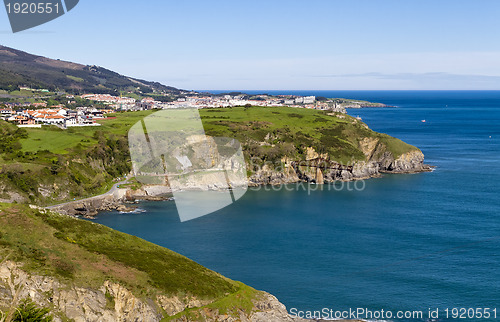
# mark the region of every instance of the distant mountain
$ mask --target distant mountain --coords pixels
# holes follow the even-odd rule
[[[142,92],[147,93],[155,91],[178,93],[180,90],[176,88],[163,85],[157,82],[152,82],[128,77],[95,65],[91,66],[47,58],[31,54],[25,52],[0,45],[0,89],[9,90],[22,86],[27,86],[33,88],[41,88],[48,89],[52,91],[59,90],[77,94],[84,93],[115,93],[122,90],[133,91],[138,89]]]

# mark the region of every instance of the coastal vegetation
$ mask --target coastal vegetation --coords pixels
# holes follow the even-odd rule
[[[117,179],[129,173],[131,168],[127,136],[130,127],[154,111],[140,111],[115,113],[111,118],[100,120],[102,125],[98,127],[72,128],[65,130],[52,126],[44,126],[40,129],[22,129],[0,120],[0,132],[2,139],[0,146],[0,199],[6,201],[29,202],[46,205],[90,196],[106,192]],[[396,158],[406,152],[418,149],[390,136],[372,131],[361,121],[348,115],[323,111],[284,107],[235,107],[233,108],[203,109],[200,112],[207,135],[239,139],[242,144],[246,159],[255,163],[278,162],[285,157],[299,161],[307,157],[308,149],[313,148],[317,153],[325,155],[331,160],[343,164],[349,164],[367,159],[360,143],[367,138],[376,140],[384,144],[384,149],[391,152]]]
[[[237,138],[243,145],[243,149],[246,153],[247,158],[256,158],[265,161],[280,161],[284,156],[297,160],[304,160],[307,153],[307,148],[312,148],[320,154],[327,154],[330,159],[343,164],[364,160],[366,156],[360,147],[360,140],[367,138],[374,138],[383,141],[391,152],[397,157],[416,148],[388,135],[375,132],[369,129],[366,124],[357,119],[345,114],[306,109],[282,107],[237,107],[228,109],[204,109],[200,111],[207,135]]]
[[[195,316],[201,308],[197,306],[180,310],[170,317],[158,303],[158,297],[176,298],[186,301],[195,299],[208,308],[216,310],[221,314],[236,315],[242,310],[249,314],[254,307],[253,301],[260,298],[261,293],[241,283],[230,280],[176,253],[133,236],[118,232],[104,226],[70,217],[60,215],[41,209],[22,205],[0,204],[0,264],[10,261],[15,262],[26,273],[53,278],[70,288],[84,288],[97,290],[108,282],[116,283],[125,287],[137,298],[144,301],[154,301],[159,313],[165,318],[180,318],[185,315]],[[47,294],[43,301],[56,316],[65,317],[49,299],[55,295]],[[107,292],[108,306],[112,306],[115,296]],[[0,306],[0,310],[5,313],[9,308]],[[0,290],[7,285],[2,285],[5,281],[0,280]],[[15,287],[22,288],[23,284]]]

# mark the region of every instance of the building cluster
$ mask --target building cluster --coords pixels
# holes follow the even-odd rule
[[[14,110],[10,107],[0,108],[0,116],[3,120],[14,123],[22,127],[38,127],[42,125],[56,125],[63,128],[75,126],[99,126],[100,124],[96,123],[96,120],[105,118],[104,114],[115,112],[112,110],[100,110],[93,108],[78,108],[75,110],[71,110],[59,107],[44,109],[22,109]]]
[[[113,96],[108,94],[84,94],[86,95],[81,95],[81,98],[90,100],[95,101],[113,104],[135,104],[136,100],[134,98],[124,97]]]
[[[315,96],[301,96],[287,95],[273,96],[264,94],[262,95],[249,96],[245,94],[233,95],[213,96],[203,95],[194,95],[184,98],[180,98],[176,101],[163,104],[163,108],[179,108],[186,107],[209,108],[245,106],[261,106],[266,107],[287,106],[292,107],[313,109],[326,110],[345,113],[345,109],[334,102],[330,101],[317,101]]]
[[[334,107],[331,102],[321,102],[317,101],[315,96],[298,96],[288,95],[274,96],[263,94],[249,97],[247,94],[227,95],[212,95],[200,93],[191,93],[191,95],[187,95],[171,102],[160,102],[151,97],[147,97],[139,101],[132,98],[124,97],[120,97],[109,95],[93,94],[81,95],[82,98],[105,103],[115,110],[142,110],[159,109],[182,108],[190,107],[203,108],[213,108],[243,106],[249,105],[254,106],[287,106],[318,109],[333,109]]]
[[[160,102],[151,97],[147,97],[139,100],[133,98],[113,96],[108,94],[85,94],[80,98],[103,103],[108,107],[104,109],[97,109],[93,107],[78,107],[70,110],[63,105],[52,106],[48,108],[46,102],[34,103],[6,103],[4,108],[0,108],[0,118],[21,126],[26,126],[56,125],[62,128],[74,126],[99,126],[96,120],[104,118],[104,115],[118,111],[127,111],[180,108],[213,108],[243,106],[267,106],[271,107],[284,106],[334,111],[345,113],[345,107],[331,100],[324,100],[318,101],[315,96],[280,95],[274,96],[265,94],[250,96],[246,94],[224,95],[214,95],[192,92],[171,102]],[[73,95],[68,95],[67,99],[74,99]],[[72,101],[68,103],[77,103]]]
[[[142,110],[157,109],[161,109],[165,108],[162,102],[156,101],[151,97],[147,97],[141,100],[137,100],[133,98],[126,97],[122,97],[114,96],[106,94],[86,94],[81,96],[81,98],[94,101],[103,103],[107,105],[111,108],[115,110],[130,111]]]
[[[207,108],[230,107],[251,105],[252,106],[267,106],[271,107],[276,106],[290,106],[314,108],[316,100],[315,96],[303,97],[299,97],[287,99],[280,97],[265,95],[257,95],[250,98],[245,94],[234,95],[212,96],[200,94],[201,95],[192,95],[184,98],[180,98],[173,102],[160,104],[165,108],[177,108],[188,107]]]
[[[124,110],[134,110],[136,103],[136,99],[127,97],[120,97],[107,94],[86,94],[81,96],[82,99],[85,99],[106,104],[111,108],[117,110],[117,109]]]

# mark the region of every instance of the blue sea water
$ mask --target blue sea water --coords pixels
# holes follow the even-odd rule
[[[418,147],[425,153],[426,163],[436,166],[435,172],[407,175],[386,175],[382,178],[366,180],[364,191],[335,190],[330,186],[316,186],[314,191],[291,189],[251,191],[234,204],[213,214],[181,224],[173,202],[144,202],[139,206],[147,212],[138,214],[101,213],[95,221],[121,231],[135,235],[178,252],[230,278],[272,293],[290,309],[307,310],[344,310],[360,308],[391,311],[422,310],[426,321],[428,309],[465,308],[497,308],[497,317],[482,321],[500,321],[500,91],[266,91],[272,94],[278,93],[362,99],[384,103],[398,107],[348,110],[350,115],[359,116],[374,130],[390,134]]]

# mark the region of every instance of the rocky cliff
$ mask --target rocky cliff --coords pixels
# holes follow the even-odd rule
[[[252,302],[253,307],[248,313],[242,308],[238,310],[236,314],[228,314],[210,306],[211,302],[192,298],[188,300],[174,296],[170,297],[160,295],[153,299],[139,298],[121,284],[106,280],[99,288],[79,287],[57,279],[53,277],[29,274],[24,271],[21,265],[11,261],[6,261],[0,264],[0,308],[5,308],[4,314],[15,306],[21,299],[30,298],[40,307],[50,308],[55,321],[63,321],[68,319],[78,322],[84,322],[97,321],[101,322],[134,321],[143,321],[147,322],[160,321],[166,315],[175,317],[170,321],[190,321],[194,316],[196,320],[215,321],[250,321],[263,322],[302,321],[289,316],[285,307],[274,296],[261,291]],[[189,308],[190,316],[178,314]]]
[[[400,155],[396,155],[388,150],[386,146],[376,140],[372,141],[366,139],[363,151],[366,156],[366,160],[356,161],[346,165],[332,161],[327,154],[320,155],[311,147],[307,148],[308,153],[305,160],[299,161],[295,161],[287,157],[283,158],[275,167],[275,163],[267,163],[262,166],[257,167],[257,169],[249,178],[249,184],[255,186],[264,184],[283,184],[301,182],[309,182],[318,184],[331,183],[338,181],[349,181],[365,179],[377,177],[384,173],[413,173],[430,171],[430,167],[424,164],[424,155],[419,149],[415,149]]]
[[[320,184],[367,179],[377,177],[384,173],[413,173],[430,171],[430,167],[424,164],[424,155],[419,149],[413,148],[399,155],[391,151],[380,138],[364,138],[359,141],[359,148],[363,154],[365,159],[350,162],[346,164],[335,162],[328,153],[319,154],[313,147],[306,147],[304,154],[304,160],[299,160],[285,155],[279,162],[263,162],[257,159],[257,165],[251,161],[246,164],[246,168],[251,170],[248,179],[248,186],[275,185],[303,182]],[[134,211],[133,203],[138,200],[167,200],[171,197],[172,189],[167,185],[144,185],[136,190],[129,188],[119,189],[113,193],[68,203],[51,208],[63,214],[92,218],[100,211],[116,210],[126,212]],[[201,177],[191,178],[185,182],[184,189],[205,190],[216,190],[224,187],[225,181],[224,177],[205,175]],[[213,160],[217,159],[218,155],[214,155]],[[204,157],[210,157],[205,152]]]

